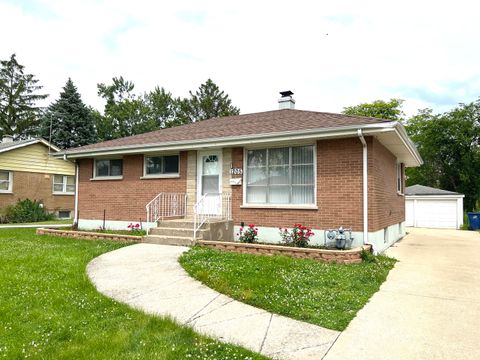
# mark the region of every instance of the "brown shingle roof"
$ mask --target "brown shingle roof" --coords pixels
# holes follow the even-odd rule
[[[186,141],[243,136],[306,130],[313,129],[343,127],[351,125],[363,125],[389,122],[389,120],[357,116],[329,113],[287,109],[209,119],[194,123],[155,131],[133,136],[112,140],[68,150],[68,154],[85,151],[146,145],[151,144],[160,144],[165,142]]]

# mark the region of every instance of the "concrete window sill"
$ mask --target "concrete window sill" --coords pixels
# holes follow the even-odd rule
[[[4,190],[0,191],[0,194],[13,194],[13,191],[2,191]]]
[[[158,179],[167,179],[176,178],[180,178],[180,175],[178,174],[165,174],[161,175],[147,175],[140,177],[141,180]]]
[[[72,196],[76,194],[72,192],[71,192],[53,192],[52,195],[59,196]]]
[[[240,207],[240,208],[244,208],[263,209],[290,209],[311,210],[318,210],[318,206],[314,205],[290,205],[286,204],[284,205],[278,204],[280,205],[268,204],[245,204],[241,206]]]
[[[123,180],[123,176],[108,176],[103,177],[95,177],[90,179],[90,181],[101,181],[118,180]]]

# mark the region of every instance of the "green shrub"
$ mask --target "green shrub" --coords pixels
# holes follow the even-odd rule
[[[54,219],[54,215],[46,210],[40,203],[35,200],[26,199],[24,200],[20,200],[14,205],[7,207],[5,211],[5,215],[3,221],[10,223],[16,223],[33,222],[53,220]]]

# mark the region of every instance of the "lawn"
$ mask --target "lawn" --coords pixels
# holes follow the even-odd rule
[[[167,319],[147,315],[111,300],[98,293],[89,281],[85,271],[86,265],[93,257],[126,245],[107,241],[87,241],[45,236],[36,236],[33,229],[1,229],[0,234],[0,358],[87,359],[235,359],[263,359],[263,357],[238,347],[222,343],[197,334],[189,328],[182,327]]]
[[[379,288],[386,278],[390,269],[393,268],[395,260],[384,256],[369,256],[370,261],[348,265],[321,263],[313,260],[297,259],[281,256],[262,256],[220,251],[196,246],[180,257],[180,262],[190,275],[212,288],[233,298],[266,310],[293,318],[336,330],[343,330],[370,298]]]

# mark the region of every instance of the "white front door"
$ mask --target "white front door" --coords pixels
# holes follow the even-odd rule
[[[198,212],[215,215],[221,214],[222,173],[222,154],[221,150],[215,150],[213,151],[199,151],[197,158],[197,201],[205,196],[202,206],[197,209]]]

